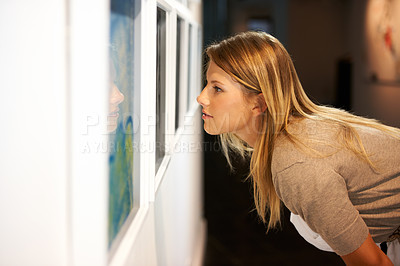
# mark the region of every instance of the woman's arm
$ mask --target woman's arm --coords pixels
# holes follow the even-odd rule
[[[370,265],[377,265],[384,266],[389,265],[393,266],[393,264],[390,260],[381,250],[374,242],[370,234],[369,233],[367,238],[359,248],[353,252],[349,254],[342,256],[341,257],[346,264],[347,265],[354,266],[361,265],[365,266]]]

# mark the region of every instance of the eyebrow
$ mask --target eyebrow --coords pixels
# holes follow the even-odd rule
[[[223,85],[225,84],[221,82],[216,80],[212,80],[208,82],[211,83],[217,83]]]

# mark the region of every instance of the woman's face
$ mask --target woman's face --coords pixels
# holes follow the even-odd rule
[[[246,98],[242,90],[242,85],[235,81],[224,71],[211,60],[207,72],[207,84],[201,93],[197,98],[198,103],[203,107],[203,113],[202,117],[204,121],[204,128],[207,133],[214,135],[225,133],[236,133],[239,137],[254,133],[257,130],[255,116],[253,110],[254,104],[253,98]]]
[[[114,81],[116,76],[116,72],[114,67],[111,63],[110,70],[110,82],[109,103],[109,110],[108,119],[107,130],[108,132],[112,132],[116,130],[118,121],[119,113],[119,109],[118,105],[124,101],[124,96],[121,92],[116,85]]]

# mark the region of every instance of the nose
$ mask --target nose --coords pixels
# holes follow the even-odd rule
[[[123,102],[124,100],[124,95],[122,93],[115,84],[113,84],[111,93],[110,102],[117,105]]]
[[[200,105],[204,107],[205,106],[209,105],[209,101],[208,96],[206,91],[206,87],[205,87],[197,98],[197,101]]]

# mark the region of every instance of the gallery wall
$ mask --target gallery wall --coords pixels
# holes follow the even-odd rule
[[[348,60],[351,64],[350,96],[351,100],[351,106],[350,110],[357,114],[377,119],[387,124],[399,127],[400,123],[400,62],[400,22],[400,0],[339,1],[333,0],[328,1],[310,0],[293,0],[288,2],[288,18],[287,37],[288,41],[286,46],[294,61],[295,66],[305,90],[312,99],[319,103],[333,105],[338,102],[337,96],[338,84],[338,60]]]
[[[0,34],[4,38],[0,52],[0,75],[3,86],[0,92],[0,123],[2,127],[0,153],[0,265],[118,265],[202,265],[206,228],[202,205],[202,123],[200,108],[194,97],[200,92],[201,10],[201,0],[125,0],[118,3],[131,3],[136,13],[123,8],[116,13],[110,0],[43,0],[39,1],[15,0],[0,2]],[[109,218],[115,215],[109,211],[111,165],[110,151],[127,151],[119,157],[126,164],[135,164],[132,171],[123,167],[119,168],[129,181],[121,187],[134,190],[134,205],[113,238],[107,237]],[[110,134],[119,135],[111,117],[125,117],[122,104],[134,101],[135,114],[134,141],[112,148]],[[124,88],[116,73],[124,73],[124,66],[134,78],[128,89],[135,91],[135,96],[124,91],[125,99],[118,109],[110,107],[112,92]],[[167,124],[164,138],[169,145],[157,174],[155,168],[156,149],[163,146],[156,139],[155,129],[162,118]],[[166,59],[166,98],[156,97],[157,62],[156,55],[159,51]],[[167,23],[163,29],[168,35],[166,45],[158,45],[156,30]],[[182,86],[175,86],[175,73],[177,57],[183,62],[179,76],[183,78]],[[130,14],[121,22],[133,23],[134,30],[113,26],[116,18]],[[178,49],[178,16],[183,21],[181,49]],[[156,104],[162,101],[166,104],[165,114],[157,115]],[[115,59],[113,53],[121,52],[119,59],[135,59],[129,65]],[[163,10],[168,19],[157,20],[157,10]],[[177,103],[182,103],[181,113],[176,111]],[[126,141],[131,133],[125,131],[122,135]],[[134,41],[133,49],[122,49],[127,47]],[[115,34],[114,29],[121,30],[121,35]],[[175,120],[175,113],[183,114]],[[139,160],[132,160],[133,153]]]
[[[288,42],[286,47],[293,58],[296,69],[303,86],[307,94],[315,101],[322,104],[329,104],[333,105],[336,101],[336,86],[337,64],[339,60],[349,54],[348,44],[347,40],[348,32],[349,2],[332,0],[328,1],[310,0],[291,0],[288,5],[288,29],[287,27]]]

